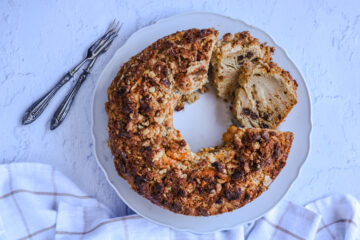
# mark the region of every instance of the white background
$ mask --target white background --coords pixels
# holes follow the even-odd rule
[[[360,17],[360,1],[250,1],[146,1],[142,0],[78,1],[8,1],[2,0],[0,6],[0,163],[31,161],[47,163],[55,166],[87,192],[107,204],[113,211],[114,215],[123,215],[130,212],[107,183],[103,174],[95,160],[90,129],[90,105],[95,84],[101,71],[113,54],[133,32],[162,18],[189,11],[205,11],[214,12],[240,19],[249,24],[259,27],[272,36],[278,44],[284,48],[303,74],[307,83],[312,100],[312,114],[313,126],[311,151],[299,177],[285,198],[300,204],[334,193],[350,193],[360,198]],[[98,60],[92,72],[82,87],[66,120],[56,131],[49,131],[50,118],[60,102],[72,84],[68,84],[58,93],[42,116],[32,124],[24,127],[20,123],[22,114],[31,103],[51,88],[60,77],[82,59],[89,44],[103,33],[107,26],[115,18],[124,23],[120,35],[106,54]]]

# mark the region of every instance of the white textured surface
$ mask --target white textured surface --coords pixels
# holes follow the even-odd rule
[[[299,177],[285,198],[301,204],[331,193],[350,193],[360,198],[360,189],[357,185],[360,181],[360,87],[360,1],[352,1],[191,1],[134,1],[71,1],[0,1],[0,162],[38,161],[52,164],[72,179],[83,189],[108,205],[116,215],[126,214],[127,210],[107,183],[93,156],[90,126],[90,103],[95,83],[102,69],[109,60],[114,52],[134,31],[161,18],[188,11],[211,11],[241,19],[266,31],[283,47],[302,72],[307,82],[312,100],[313,127],[311,152]],[[82,58],[88,45],[104,31],[114,17],[124,22],[121,35],[105,55],[97,62],[91,75],[82,87],[66,120],[56,131],[49,131],[49,120],[61,100],[71,85],[67,85],[59,92],[43,115],[35,122],[28,126],[21,126],[20,122],[23,112],[31,103],[48,90],[62,75]]]

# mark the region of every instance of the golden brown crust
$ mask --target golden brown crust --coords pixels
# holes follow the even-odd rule
[[[196,153],[191,152],[190,148],[173,125],[173,112],[181,98],[203,88],[207,81],[208,66],[218,32],[213,29],[191,29],[167,36],[157,41],[135,56],[123,65],[108,90],[108,101],[105,106],[108,117],[109,146],[114,157],[114,163],[119,175],[126,179],[134,190],[154,203],[175,212],[188,215],[212,215],[234,210],[253,200],[263,192],[284,166],[292,143],[293,133],[261,129],[240,129],[233,126],[224,134],[224,145],[203,149]]]

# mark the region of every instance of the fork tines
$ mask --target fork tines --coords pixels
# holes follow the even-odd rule
[[[117,35],[122,26],[122,22],[121,24],[117,20],[115,24],[115,19],[114,19],[107,29],[104,35],[99,39],[95,42],[93,44],[90,48],[92,52],[99,52],[97,51],[108,42],[109,42],[109,39],[113,40]],[[118,25],[120,24],[120,26]]]

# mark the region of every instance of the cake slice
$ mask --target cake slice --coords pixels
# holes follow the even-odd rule
[[[242,65],[248,62],[260,60],[267,63],[271,61],[271,55],[275,48],[260,43],[258,39],[254,38],[246,31],[237,33],[234,36],[230,33],[225,34],[221,40],[217,41],[211,60],[211,78],[213,83],[217,89],[217,95],[225,100],[232,101],[234,90],[236,89],[238,81],[237,81]]]
[[[297,102],[297,97],[296,93],[297,85],[296,81],[292,78],[290,74],[272,62],[268,63],[256,62],[255,63],[247,62],[241,69],[241,73],[238,80],[239,87],[235,90],[235,96],[233,104],[233,115],[242,127],[269,128],[274,129],[282,122],[292,108]]]

